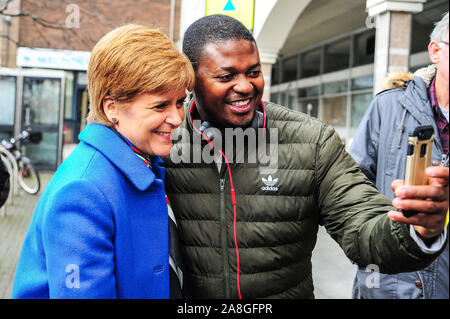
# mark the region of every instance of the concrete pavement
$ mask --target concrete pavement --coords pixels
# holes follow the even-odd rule
[[[52,176],[52,173],[46,172],[40,172],[41,186],[40,192],[36,195],[30,195],[19,189],[18,193],[13,199],[13,205],[8,204],[2,210],[0,216],[0,299],[8,299],[11,295],[13,281],[16,267],[23,241],[28,228],[29,223],[36,204],[43,190]]]

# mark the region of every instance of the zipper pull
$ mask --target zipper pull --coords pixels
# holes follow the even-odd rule
[[[448,167],[449,167],[449,153],[445,154],[442,154],[441,159],[441,166]]]
[[[225,179],[220,179],[220,190],[223,191],[224,191],[225,187]]]

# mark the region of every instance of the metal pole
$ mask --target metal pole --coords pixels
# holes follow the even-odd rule
[[[170,27],[169,34],[170,40],[174,41],[174,28],[175,10],[175,0],[171,0],[170,15]]]

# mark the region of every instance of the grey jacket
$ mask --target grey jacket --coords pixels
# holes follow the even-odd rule
[[[349,152],[359,164],[361,169],[377,187],[383,193],[392,200],[394,195],[390,185],[394,179],[403,179],[405,174],[407,145],[408,134],[418,125],[432,125],[436,133],[432,151],[432,160],[439,160],[443,151],[428,95],[428,88],[436,72],[436,66],[432,65],[416,72],[413,78],[404,78],[406,74],[396,73],[390,78],[390,82],[399,87],[382,92],[375,97],[361,122]],[[446,249],[431,265],[421,271],[391,275],[380,274],[379,288],[368,288],[367,281],[372,273],[362,268],[358,268],[353,289],[353,298],[387,298],[391,299],[434,298],[449,298],[449,255],[448,243]]]

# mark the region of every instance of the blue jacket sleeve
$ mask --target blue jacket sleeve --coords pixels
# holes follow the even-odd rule
[[[375,98],[370,105],[368,110],[363,117],[359,126],[356,134],[349,150],[350,155],[352,156],[359,165],[363,173],[370,179],[372,183],[376,184],[377,164],[377,159],[380,128],[380,119],[377,104],[377,98]]]
[[[48,281],[50,298],[116,298],[114,267],[114,225],[110,207],[100,190],[86,181],[77,181],[63,187],[55,193],[48,205],[42,223],[42,237],[46,258]]]

